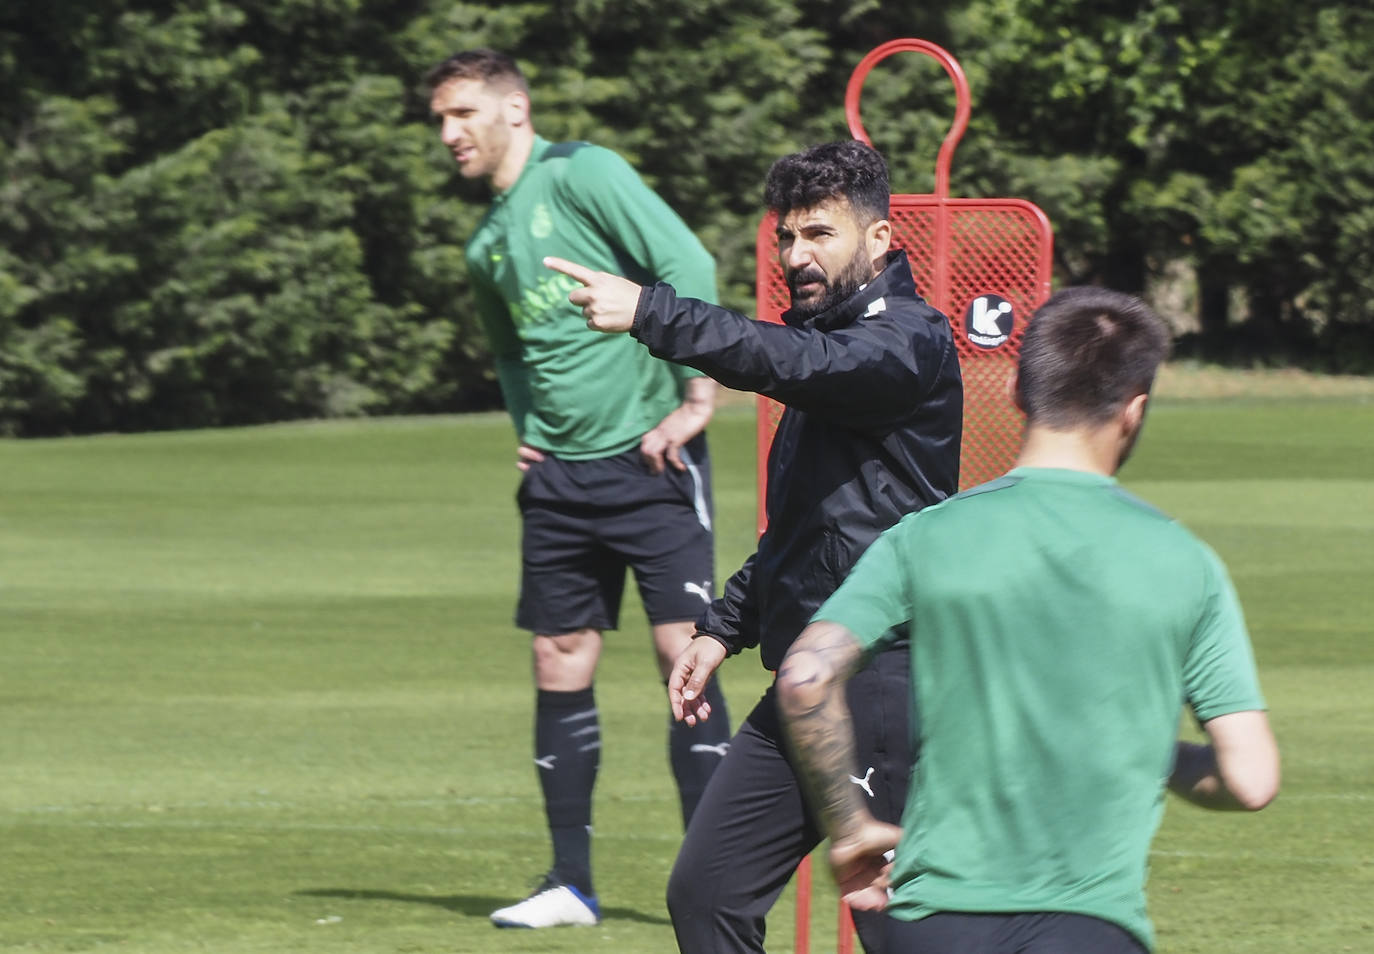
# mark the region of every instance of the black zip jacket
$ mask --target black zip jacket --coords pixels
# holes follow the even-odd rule
[[[664,283],[642,290],[631,333],[658,357],[697,368],[729,387],[767,395],[785,406],[769,455],[766,506],[768,525],[753,554],[696,623],[699,631],[720,641],[732,654],[759,644],[764,667],[775,671],[788,647],[874,539],[906,514],[944,499],[957,491],[963,396],[959,365],[948,319],[918,297],[904,251],[892,251],[881,275],[845,301],[808,320],[787,311],[783,324],[767,323],[694,299],[680,298]]]

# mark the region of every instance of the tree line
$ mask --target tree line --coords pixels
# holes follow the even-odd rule
[[[485,207],[483,187],[459,179],[428,115],[424,71],[455,49],[486,45],[513,53],[530,74],[536,129],[548,139],[590,139],[622,152],[694,228],[717,258],[724,302],[752,309],[753,249],[764,175],[773,158],[811,143],[846,137],[842,95],[851,69],[870,48],[895,37],[920,36],[948,48],[963,64],[973,92],[973,120],[952,165],[952,195],[1025,197],[1045,208],[1056,230],[1056,284],[1095,282],[1145,294],[1178,325],[1180,351],[1218,359],[1300,362],[1334,370],[1369,370],[1374,345],[1374,114],[1374,13],[1353,2],[1303,6],[1271,0],[1073,3],[1068,0],[703,0],[675,5],[642,0],[479,3],[402,0],[51,0],[0,9],[0,316],[0,434],[33,435],[241,424],[301,417],[430,412],[495,406],[499,397],[470,301],[461,248]],[[864,86],[867,131],[889,158],[897,191],[930,192],[935,152],[953,114],[953,93],[940,67],[922,56],[898,56],[880,63]]]

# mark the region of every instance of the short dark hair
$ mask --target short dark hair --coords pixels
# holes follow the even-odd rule
[[[764,197],[767,208],[781,217],[798,208],[810,209],[830,199],[841,197],[847,199],[861,225],[888,217],[890,193],[887,163],[876,149],[855,140],[816,145],[776,160],[767,174]]]
[[[1027,327],[1020,356],[1017,395],[1030,423],[1059,430],[1104,423],[1136,395],[1149,393],[1157,371],[1169,351],[1170,335],[1163,321],[1138,298],[1112,290],[1083,286],[1059,291],[1035,312]]]
[[[528,85],[522,72],[511,56],[486,48],[456,52],[429,70],[425,79],[431,91],[452,80],[475,80],[528,93]]]

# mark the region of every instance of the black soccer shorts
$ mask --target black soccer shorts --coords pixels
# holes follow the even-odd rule
[[[1093,917],[1067,913],[1044,912],[999,914],[938,913],[916,921],[888,918],[885,951],[894,954],[1147,954],[1143,944],[1119,925]]]
[[[519,627],[541,635],[560,635],[586,628],[617,629],[627,567],[634,572],[640,596],[651,624],[696,620],[713,597],[714,564],[710,467],[705,436],[700,434],[681,449],[685,472],[666,465],[663,474],[650,474],[636,448],[608,458],[572,462],[551,456],[528,468],[516,496],[522,515],[522,580],[515,621]]]

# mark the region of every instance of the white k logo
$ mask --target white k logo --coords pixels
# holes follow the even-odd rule
[[[540,769],[549,770],[553,770],[555,761],[557,756],[552,754],[543,757],[535,758],[534,762]]]
[[[1003,337],[1003,332],[998,326],[998,320],[1002,315],[1011,311],[1013,307],[1010,303],[1003,301],[993,310],[988,310],[989,301],[987,297],[978,297],[973,303],[971,315],[971,324],[975,333],[988,337]]]
[[[870,784],[870,780],[875,770],[874,767],[869,767],[862,779],[852,775],[848,776],[849,780],[863,789],[870,798],[875,796]]]

